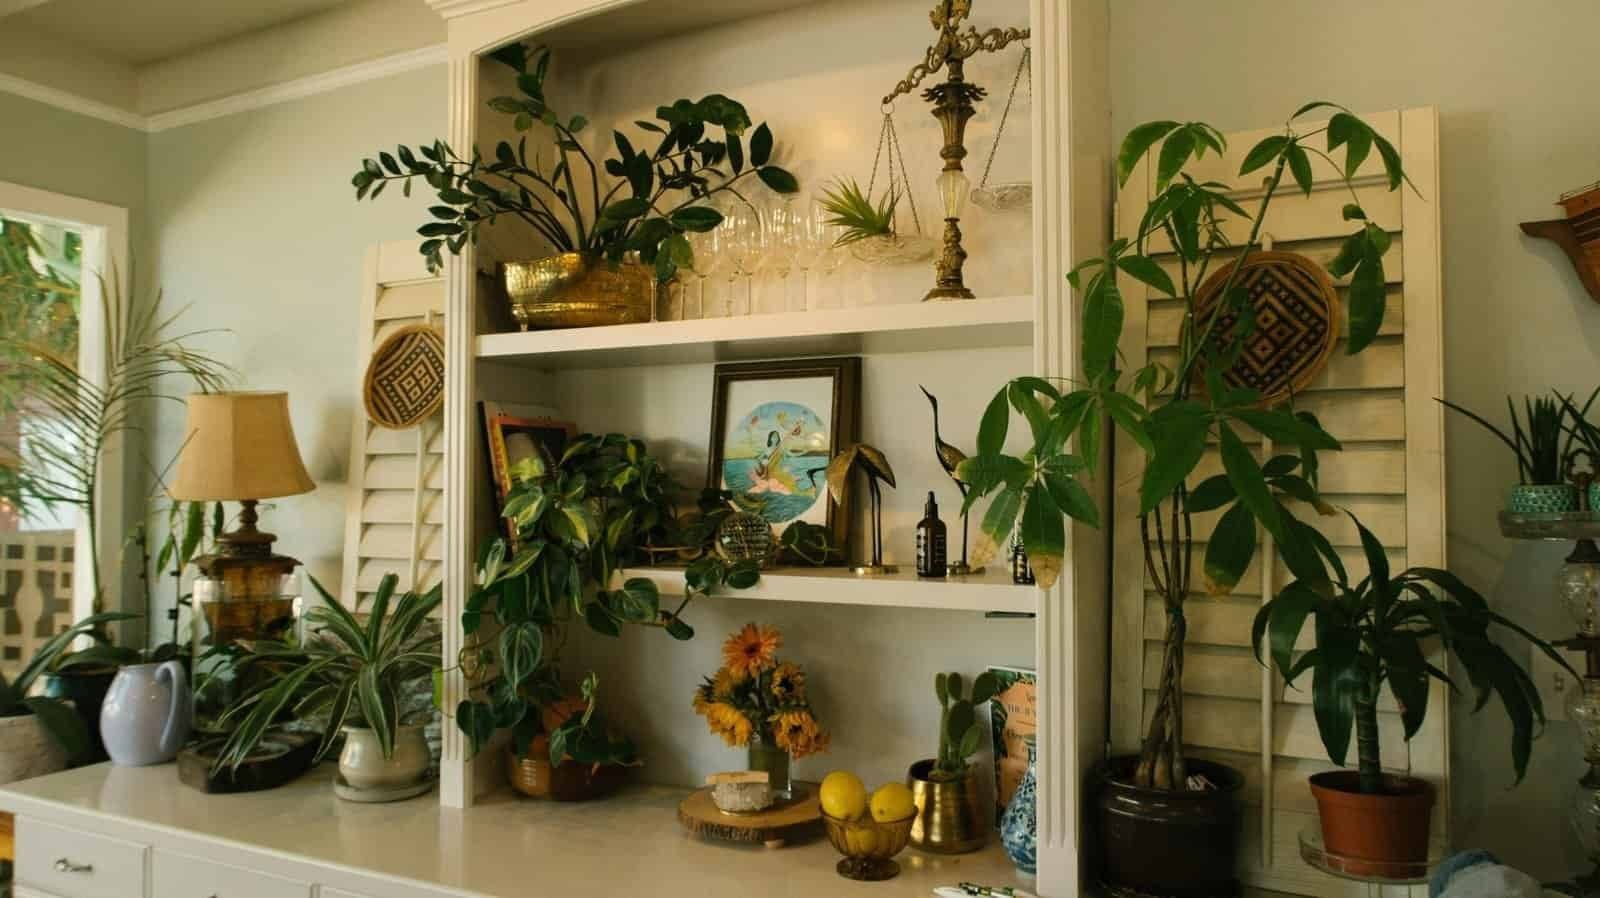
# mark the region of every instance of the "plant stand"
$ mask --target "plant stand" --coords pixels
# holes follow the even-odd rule
[[[1300,854],[1303,860],[1312,867],[1335,877],[1365,884],[1365,894],[1371,898],[1381,898],[1385,886],[1402,886],[1427,883],[1432,868],[1442,859],[1431,851],[1427,860],[1419,863],[1395,863],[1376,873],[1351,873],[1352,868],[1371,867],[1375,864],[1369,859],[1353,859],[1328,851],[1323,841],[1320,823],[1301,831],[1299,836]]]

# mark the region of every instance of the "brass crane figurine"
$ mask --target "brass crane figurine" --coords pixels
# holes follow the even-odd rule
[[[962,496],[964,508],[969,486],[956,472],[959,464],[968,458],[966,453],[943,440],[940,434],[938,404],[936,397],[924,387],[918,385],[932,406],[934,431],[934,448],[940,465],[956,485]],[[982,569],[975,571],[968,565],[968,516],[965,509],[962,515],[962,548],[960,561],[947,565],[947,574],[954,576],[959,576],[982,572]]]
[[[852,571],[858,575],[867,576],[896,573],[899,567],[884,564],[882,554],[883,547],[881,514],[882,506],[880,481],[886,482],[892,489],[896,486],[895,475],[884,453],[870,444],[858,443],[846,447],[829,462],[826,475],[829,491],[835,501],[844,509],[850,478],[859,467],[867,476],[871,508],[870,560],[866,563],[853,566]]]

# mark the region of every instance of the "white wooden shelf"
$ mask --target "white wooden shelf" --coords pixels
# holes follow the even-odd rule
[[[1034,302],[1030,295],[933,303],[918,302],[844,309],[645,323],[588,328],[487,334],[476,338],[475,354],[481,360],[508,362],[544,369],[629,367],[844,353],[885,353],[1032,345]]]
[[[777,601],[1015,613],[1036,613],[1039,590],[1031,586],[1020,586],[1011,582],[1008,565],[990,566],[983,574],[960,578],[926,579],[917,577],[911,565],[903,565],[898,573],[870,577],[858,576],[845,567],[812,568],[788,567],[763,571],[759,583],[749,590],[726,590],[717,597]],[[663,566],[628,570],[627,576],[645,576],[654,582],[663,595],[682,596],[684,589],[684,568]]]

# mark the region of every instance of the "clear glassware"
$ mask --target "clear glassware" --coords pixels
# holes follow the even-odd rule
[[[788,280],[796,264],[799,235],[796,220],[798,215],[791,204],[784,203],[767,210],[762,223],[762,250],[761,269],[777,278],[780,301],[775,311],[791,311],[788,299]]]
[[[726,261],[717,244],[717,228],[707,232],[690,232],[688,237],[693,253],[693,264],[690,272],[696,282],[697,291],[694,313],[691,315],[687,291],[684,300],[684,320],[699,319],[707,317],[705,302],[706,281],[714,277],[722,271]]]
[[[842,227],[823,224],[823,248],[819,255],[815,266],[819,276],[819,299],[817,304],[818,308],[842,308],[844,304],[839,286],[833,283],[833,279],[851,259],[847,247],[838,245],[837,241],[841,238],[843,231]]]
[[[831,248],[832,237],[828,232],[827,213],[814,202],[809,202],[794,219],[795,248],[794,261],[801,274],[801,286],[800,309],[810,311],[813,307],[809,279],[810,272],[815,269]]]
[[[744,207],[729,215],[725,222],[729,230],[728,246],[730,291],[733,281],[741,277],[746,280],[746,294],[742,313],[749,316],[753,311],[752,295],[754,278],[762,255],[762,234],[761,217],[758,211],[750,207]],[[740,314],[734,307],[734,296],[729,297],[729,315]]]
[[[1591,637],[1600,635],[1600,565],[1582,558],[1575,551],[1573,558],[1578,560],[1569,560],[1559,569],[1556,579],[1556,592],[1573,620],[1577,624],[1581,635]]]

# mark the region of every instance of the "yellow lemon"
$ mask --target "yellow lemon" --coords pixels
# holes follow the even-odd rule
[[[870,828],[852,829],[847,833],[847,843],[850,849],[850,856],[864,857],[872,855],[877,849],[876,833]]]
[[[846,771],[835,771],[828,774],[822,781],[819,792],[819,799],[823,811],[832,817],[847,820],[855,820],[860,818],[867,812],[867,795],[864,785],[858,777]]]
[[[914,809],[913,794],[903,783],[891,782],[880,787],[871,795],[870,808],[873,819],[881,823],[902,820],[911,815]]]

